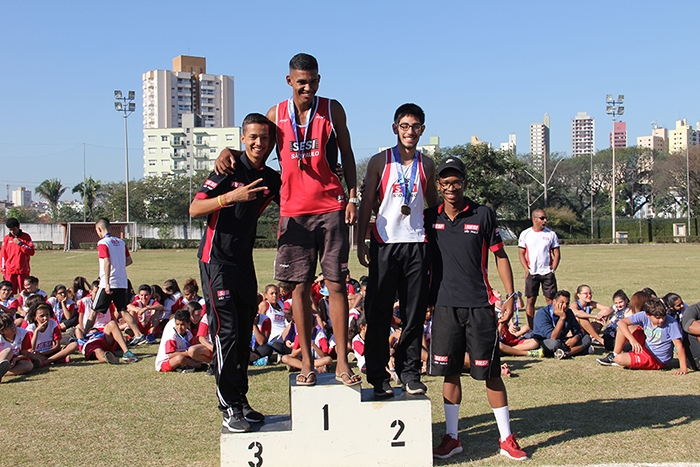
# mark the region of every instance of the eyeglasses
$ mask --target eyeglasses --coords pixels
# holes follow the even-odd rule
[[[538,217],[538,219],[543,220],[547,220],[547,217],[545,216],[540,216],[542,217]]]
[[[441,181],[439,181],[439,186],[444,190],[450,189],[453,190],[459,190],[463,188],[464,184],[464,180],[456,180],[458,181],[449,182],[445,183]]]
[[[422,130],[423,126],[422,124],[415,124],[411,125],[407,123],[403,123],[396,125],[403,131],[407,131],[412,128],[414,132],[419,132]]]

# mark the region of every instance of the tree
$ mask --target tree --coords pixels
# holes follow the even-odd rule
[[[100,181],[95,181],[90,175],[88,178],[74,186],[71,193],[79,193],[84,203],[84,207],[86,214],[86,220],[91,221],[95,220],[93,213],[95,204],[102,186]]]
[[[6,218],[13,217],[17,219],[21,223],[31,223],[36,222],[38,217],[38,213],[33,209],[29,207],[14,206],[6,209]]]
[[[697,216],[700,211],[700,146],[690,146],[687,161],[685,151],[672,154],[661,160],[655,173],[654,188],[654,204],[656,212],[674,215],[678,213],[687,213],[687,187],[690,186],[690,202],[691,216]],[[691,181],[689,186],[687,182],[688,177]]]
[[[57,208],[59,200],[67,188],[62,186],[62,184],[60,180],[54,178],[45,180],[35,189],[35,193],[48,202],[50,208],[50,212],[52,220],[57,220],[58,209]]]

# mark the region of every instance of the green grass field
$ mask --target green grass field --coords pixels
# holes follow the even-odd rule
[[[219,466],[220,416],[216,408],[213,379],[202,374],[158,374],[154,369],[155,346],[141,346],[135,351],[144,361],[135,364],[114,366],[85,361],[78,355],[70,365],[38,370],[26,376],[4,378],[0,388],[0,437],[5,440],[0,465],[158,465]],[[520,443],[532,457],[528,465],[577,465],[632,462],[696,462],[700,419],[699,373],[676,377],[670,371],[638,372],[596,365],[594,354],[563,361],[505,357],[515,376],[506,380],[513,430],[520,435]],[[677,292],[690,304],[700,300],[695,274],[700,256],[700,245],[663,245],[564,246],[558,276],[560,287],[573,291],[581,282],[592,286],[595,300],[610,304],[613,291],[622,288],[629,294],[647,285],[658,293]],[[505,465],[513,462],[496,455],[498,433],[482,384],[465,377],[459,429],[465,453],[435,465]],[[199,277],[195,250],[171,251],[135,251],[134,264],[128,271],[134,286],[176,278],[180,284],[188,277]],[[32,273],[41,278],[41,287],[49,292],[57,282],[69,285],[76,274],[93,279],[97,273],[97,252],[75,252],[38,251],[32,262]],[[288,374],[283,365],[250,368],[251,388],[249,397],[253,406],[268,414],[288,413]],[[433,438],[436,443],[444,432],[440,378],[426,377],[433,406]],[[274,250],[260,250],[255,253],[259,285],[271,282]],[[508,247],[518,290],[523,288],[523,272],[517,260],[517,249]],[[354,278],[365,273],[352,254],[350,266]],[[495,270],[491,273],[492,285],[501,286]],[[315,460],[330,467],[332,461]]]

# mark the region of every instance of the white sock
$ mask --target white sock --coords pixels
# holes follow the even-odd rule
[[[445,403],[444,408],[446,423],[446,434],[448,434],[454,439],[458,439],[458,425],[460,404],[449,404]]]
[[[511,435],[510,423],[509,414],[509,408],[506,404],[506,406],[499,408],[494,408],[492,409],[495,416],[501,440],[505,440],[509,436]]]

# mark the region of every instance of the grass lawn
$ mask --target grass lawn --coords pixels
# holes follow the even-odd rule
[[[157,374],[153,368],[157,346],[141,346],[134,352],[145,359],[135,364],[114,366],[85,361],[77,355],[71,365],[38,370],[26,376],[4,378],[0,388],[0,437],[6,440],[0,465],[164,465],[219,466],[220,416],[216,408],[213,379],[202,374]],[[521,444],[532,457],[528,465],[578,465],[625,462],[697,462],[697,434],[700,430],[700,374],[694,373],[679,377],[669,371],[637,372],[596,365],[594,354],[563,361],[505,357],[515,376],[506,380],[513,430],[520,434]],[[695,274],[700,245],[608,245],[604,246],[564,246],[558,276],[559,286],[573,292],[581,282],[592,286],[594,299],[609,304],[614,291],[622,287],[629,295],[647,285],[660,294],[677,291],[688,304],[700,301]],[[464,396],[459,427],[465,452],[446,461],[437,461],[435,465],[501,465],[513,463],[496,454],[498,432],[485,396],[484,384],[463,377]],[[181,285],[187,277],[199,277],[195,250],[133,252],[134,264],[127,270],[134,286],[176,278]],[[56,283],[69,284],[77,274],[93,279],[97,273],[97,253],[39,251],[32,260],[32,273],[41,278],[41,288],[50,292]],[[288,374],[283,365],[251,368],[250,403],[268,414],[288,413]],[[436,443],[444,432],[440,378],[426,377],[433,406],[433,438]],[[274,250],[258,250],[255,254],[259,284],[271,283]],[[524,282],[515,247],[508,248],[519,290]],[[350,266],[354,278],[365,273],[352,254]],[[491,273],[492,285],[501,287],[495,270]],[[329,467],[333,462],[316,460]]]

